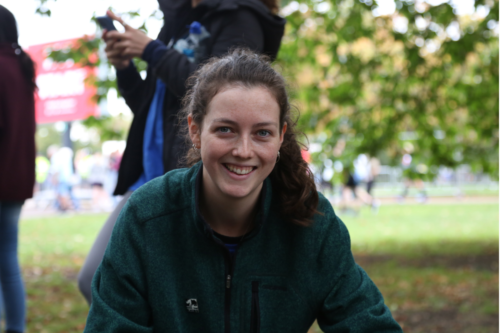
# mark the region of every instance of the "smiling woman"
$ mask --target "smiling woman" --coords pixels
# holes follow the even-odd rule
[[[248,166],[248,160],[260,161],[262,165],[254,165],[253,175],[248,182],[259,184],[268,176],[272,178],[281,201],[280,212],[295,224],[306,226],[312,222],[312,216],[317,212],[318,196],[312,175],[307,164],[302,157],[300,144],[297,140],[296,123],[292,118],[285,81],[269,64],[267,59],[245,51],[239,50],[224,58],[225,62],[215,58],[210,61],[191,78],[189,84],[191,88],[184,99],[184,107],[181,122],[187,121],[189,125],[188,141],[193,141],[193,147],[186,156],[186,165],[191,166],[203,159],[205,166],[203,170],[205,188],[210,187],[208,178],[217,175],[215,167],[211,167],[209,156],[203,156],[214,150],[209,147],[230,150],[232,156],[229,163],[227,154],[223,161],[213,165],[223,166],[234,174],[230,168]],[[210,135],[214,129],[229,132],[224,137]],[[254,187],[253,198],[245,202],[255,202],[260,192]],[[212,138],[221,139],[215,144],[204,145],[201,141],[212,142]],[[243,207],[230,206],[240,213]],[[207,209],[218,206],[215,202],[210,205]],[[277,159],[282,162],[276,164]],[[248,213],[248,206],[244,211]]]
[[[352,257],[347,229],[335,214],[329,202],[316,191],[311,173],[302,157],[294,128],[283,77],[272,68],[267,58],[246,50],[238,49],[220,58],[214,58],[200,68],[190,80],[191,88],[184,100],[184,118],[187,138],[193,143],[187,157],[190,168],[172,171],[146,184],[133,193],[119,217],[104,257],[93,281],[93,300],[85,332],[301,332],[306,333],[316,318],[323,332],[401,332],[377,288]]]
[[[203,162],[203,181],[201,206],[203,214],[214,230],[226,236],[242,236],[252,222],[254,209],[264,182],[275,166],[279,150],[288,124],[279,125],[280,111],[275,98],[267,88],[258,86],[250,88],[235,84],[224,87],[210,102],[207,114],[201,123],[194,122],[192,114],[188,116],[189,131],[194,147],[200,151],[200,156]]]

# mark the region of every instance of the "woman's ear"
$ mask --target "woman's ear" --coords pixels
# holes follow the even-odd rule
[[[189,135],[193,144],[198,148],[199,148],[201,143],[200,136],[200,128],[193,119],[192,115],[191,114],[187,116],[188,125]]]
[[[287,124],[285,121],[282,129],[282,130],[280,134],[280,145],[281,145],[284,139],[284,136],[286,132],[287,128]]]

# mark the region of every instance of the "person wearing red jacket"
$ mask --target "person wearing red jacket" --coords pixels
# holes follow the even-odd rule
[[[18,44],[18,32],[15,18],[9,10],[0,5],[0,180],[0,283],[5,309],[0,301],[0,314],[5,313],[6,332],[10,333],[23,332],[25,328],[25,293],[17,256],[18,238],[18,223],[21,209],[25,200],[32,197],[35,180],[35,133],[34,92],[36,88],[34,63]]]

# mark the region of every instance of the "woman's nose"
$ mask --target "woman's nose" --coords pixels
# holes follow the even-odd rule
[[[245,137],[244,138],[240,138],[237,143],[237,145],[233,151],[233,156],[238,156],[238,157],[247,159],[252,157],[253,155],[253,151],[251,143],[251,139]]]

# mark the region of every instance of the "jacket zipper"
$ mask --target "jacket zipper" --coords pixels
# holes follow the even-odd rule
[[[260,333],[260,316],[259,293],[259,282],[257,281],[253,281],[252,284],[252,293],[251,314],[250,329],[250,333]]]
[[[227,248],[225,247],[228,260],[228,262],[225,280],[225,297],[224,320],[225,325],[224,332],[226,333],[231,333],[230,324],[230,316],[231,294],[231,280],[233,275],[235,258],[237,249],[232,256]]]
[[[235,264],[235,259],[238,251],[237,247],[235,251],[232,256],[229,249],[225,246],[223,242],[219,240],[215,241],[224,248],[227,259],[227,263],[225,275],[225,294],[224,317],[224,333],[231,333],[230,324],[230,316],[231,294],[231,284],[233,276]],[[241,240],[240,242],[238,245],[241,245]]]

